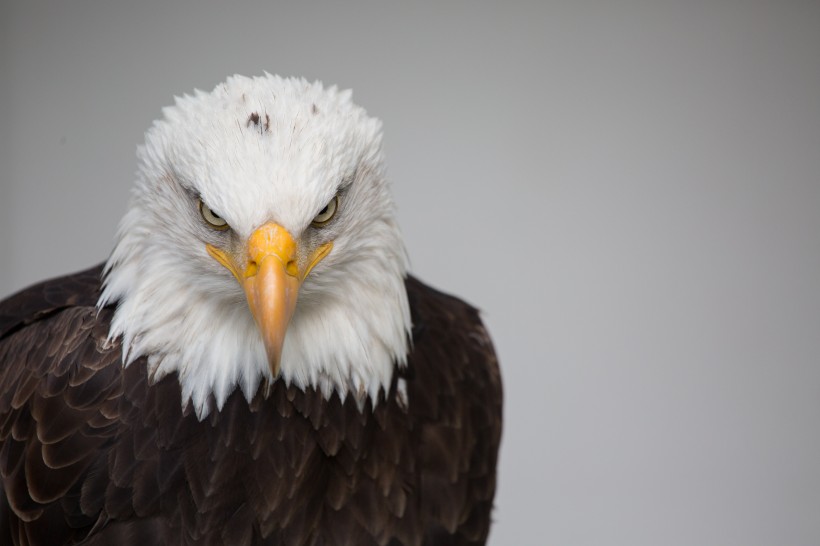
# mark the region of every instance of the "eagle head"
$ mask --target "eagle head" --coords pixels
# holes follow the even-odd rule
[[[404,282],[407,261],[384,171],[380,122],[351,102],[351,93],[303,80],[266,75],[254,78],[233,76],[209,93],[199,91],[179,98],[147,132],[144,145],[139,148],[137,181],[105,271],[105,285],[98,305],[117,304],[109,336],[122,339],[124,363],[146,362],[153,381],[177,372],[184,406],[190,402],[200,419],[222,405],[237,385],[251,401],[263,379],[319,389],[327,398],[333,393],[375,398],[390,385],[394,368],[405,364],[411,321]]]

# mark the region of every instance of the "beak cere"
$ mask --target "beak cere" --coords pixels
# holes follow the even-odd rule
[[[242,282],[249,306],[262,336],[270,368],[274,377],[278,374],[284,340],[288,325],[295,309],[301,280],[296,262],[296,244],[288,232],[278,224],[266,224],[252,234],[248,242],[248,262],[244,273]]]
[[[248,240],[246,263],[241,265],[232,255],[207,243],[206,251],[216,260],[230,271],[243,287],[251,311],[263,340],[271,372],[274,377],[278,375],[286,332],[296,307],[297,298],[301,284],[316,264],[329,254],[333,246],[331,241],[316,248],[308,259],[303,271],[297,265],[297,244],[285,228],[275,223],[267,223],[252,233]]]

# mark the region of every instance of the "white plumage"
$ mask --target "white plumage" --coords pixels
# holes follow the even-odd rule
[[[402,365],[407,355],[410,317],[405,287],[406,257],[384,175],[380,123],[350,101],[351,93],[300,79],[286,79],[267,74],[256,78],[234,76],[208,93],[181,97],[147,133],[145,145],[140,148],[137,184],[128,211],[120,225],[116,247],[106,266],[105,288],[98,305],[119,301],[109,338],[122,337],[125,364],[146,354],[155,380],[177,371],[185,404],[191,402],[200,420],[212,410],[208,399],[212,393],[218,408],[238,385],[250,401],[262,379],[273,380],[261,337],[239,282],[206,251],[206,244],[230,248],[237,254],[244,252],[242,245],[259,226],[271,221],[285,227],[305,252],[328,240],[334,248],[304,279],[282,351],[280,375],[284,382],[319,388],[327,398],[334,389],[342,396],[373,397],[390,385],[395,361]],[[229,223],[230,232],[217,232],[204,225],[198,207],[199,199]],[[320,230],[312,229],[311,220],[337,194],[340,207],[333,222]]]

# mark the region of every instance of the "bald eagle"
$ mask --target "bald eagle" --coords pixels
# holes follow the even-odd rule
[[[106,264],[22,290],[0,304],[0,544],[230,545],[483,545],[489,532],[501,428],[502,393],[498,365],[488,336],[475,309],[410,277],[384,170],[380,123],[351,101],[349,92],[301,80],[266,75],[255,78],[234,76],[211,91],[180,97],[149,130],[138,152],[138,181]]]

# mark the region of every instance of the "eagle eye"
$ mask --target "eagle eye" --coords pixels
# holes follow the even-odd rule
[[[314,218],[311,223],[312,226],[317,227],[323,227],[332,219],[335,214],[338,207],[338,196],[334,196]]]
[[[201,200],[199,202],[199,208],[202,216],[206,223],[213,229],[222,231],[227,230],[229,226],[226,221],[212,210]]]

